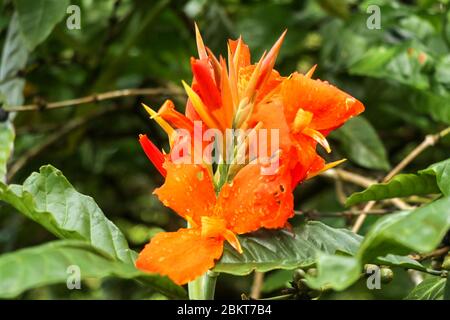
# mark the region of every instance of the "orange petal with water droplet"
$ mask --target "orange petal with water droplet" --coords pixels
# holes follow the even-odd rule
[[[188,216],[200,226],[201,217],[211,215],[216,201],[216,197],[211,177],[207,169],[203,165],[185,164],[175,164],[169,161],[165,161],[164,166],[167,172],[165,183],[154,191],[162,203],[172,209],[182,217]]]
[[[137,268],[144,271],[158,273],[162,275],[166,275],[177,284],[182,285],[193,280],[206,272],[214,266],[216,260],[221,257],[223,250],[223,239],[219,238],[208,238],[202,237],[199,229],[180,229],[176,232],[164,232],[156,234],[140,253],[136,263]]]
[[[261,164],[249,164],[239,171],[233,180],[231,184],[225,184],[222,189],[219,195],[217,205],[222,209],[218,212],[228,222],[228,229],[238,234],[246,233],[257,230],[262,227],[269,228],[279,228],[284,226],[288,218],[293,217],[293,197],[291,187],[291,179],[286,168],[280,159],[280,166],[275,174],[269,175],[261,175]]]
[[[292,143],[290,133],[290,129],[286,121],[286,119],[283,113],[283,107],[279,100],[275,100],[269,103],[262,103],[255,105],[253,112],[248,122],[250,128],[254,127],[258,123],[262,123],[261,128],[266,130],[267,135],[264,134],[263,137],[267,136],[266,142],[267,150],[264,156],[270,156],[271,148],[271,142],[272,134],[271,129],[277,130],[278,134],[279,148],[289,152]],[[263,143],[258,143],[262,153]]]

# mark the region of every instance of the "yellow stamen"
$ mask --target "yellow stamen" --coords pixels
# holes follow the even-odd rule
[[[143,103],[142,104],[142,105],[150,116],[150,118],[156,121],[167,134],[169,137],[169,139],[173,137],[172,136],[175,131],[170,125],[170,124],[165,121],[158,113]]]
[[[304,77],[311,78],[315,70],[316,70],[317,64],[315,64],[305,75],[306,76]]]
[[[330,169],[335,167],[340,164],[346,161],[347,159],[343,158],[345,159],[343,159],[329,163],[324,166],[324,168],[317,172],[315,172],[312,174],[308,174],[306,178],[306,180],[310,179]]]
[[[293,123],[293,128],[292,128],[294,133],[298,133],[301,132],[310,124],[313,117],[313,113],[304,110],[300,108],[297,112]]]
[[[227,229],[226,229],[223,235],[225,239],[229,242],[232,247],[241,254],[243,253],[243,251],[238,238],[237,237],[233,232]]]
[[[328,153],[332,152],[328,142],[324,136],[318,131],[310,128],[306,128],[301,132],[304,134],[310,137],[320,144],[326,151]]]

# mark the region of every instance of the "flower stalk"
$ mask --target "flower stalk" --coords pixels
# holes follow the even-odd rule
[[[190,282],[188,284],[189,300],[213,300],[214,298],[216,282],[219,273],[211,271],[207,271],[205,274]]]

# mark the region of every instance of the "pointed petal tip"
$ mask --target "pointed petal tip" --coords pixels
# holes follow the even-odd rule
[[[312,78],[312,76],[314,73],[317,67],[317,64],[314,64],[308,71],[305,75],[305,77],[310,78]]]
[[[195,33],[196,39],[197,48],[200,60],[201,59],[205,59],[209,56],[207,56],[207,52],[201,35],[200,31],[196,22],[194,22]]]

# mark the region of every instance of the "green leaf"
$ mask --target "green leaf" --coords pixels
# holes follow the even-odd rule
[[[303,268],[315,264],[317,252],[321,251],[334,254],[339,252],[344,254],[351,255],[355,253],[362,238],[346,229],[334,229],[320,222],[313,221],[295,228],[294,227],[293,233],[286,230],[261,230],[250,235],[239,237],[240,242],[243,250],[243,254],[238,253],[228,245],[225,246],[223,255],[219,262],[215,266],[214,271],[228,273],[238,275],[245,275],[255,271],[266,272],[275,269],[286,269]]]
[[[8,159],[11,155],[13,149],[14,143],[15,133],[13,125],[8,121],[0,123],[0,182],[5,181],[6,172]]]
[[[17,77],[18,72],[24,68],[27,62],[28,54],[23,38],[19,31],[17,14],[13,14],[8,29],[2,52],[0,67],[0,108],[7,109],[7,105],[19,105],[23,103],[23,98],[24,80]],[[0,123],[0,182],[6,181],[6,169],[7,163],[13,151],[15,135],[14,127],[11,122],[12,117],[11,114],[5,122]]]
[[[28,57],[28,53],[24,39],[20,32],[17,14],[15,13],[12,17],[9,26],[5,42],[3,47],[0,68],[0,92],[2,96],[1,102],[7,105],[19,105],[23,103],[23,96],[24,80],[17,78],[17,73],[25,67]]]
[[[447,196],[450,195],[450,159],[448,159],[434,164],[430,166],[426,169],[419,171],[420,174],[434,174],[436,177],[437,184],[442,193]]]
[[[444,300],[450,300],[450,276],[447,275],[447,278],[444,290]]]
[[[317,277],[313,277],[307,274],[305,277],[308,283],[311,288],[322,289],[325,287],[330,287],[337,291],[345,289],[358,280],[361,273],[361,266],[358,260],[352,257],[348,257],[328,254],[319,254],[317,258],[317,267],[318,275]]]
[[[64,239],[71,239],[88,241],[93,246],[124,262],[132,264],[136,254],[130,249],[123,234],[111,221],[106,218],[101,210],[92,198],[77,192],[60,171],[49,165],[40,168],[40,173],[35,173],[27,178],[23,185],[11,185],[7,186],[0,184],[0,199],[10,204],[26,216],[43,226],[58,237]]]
[[[18,12],[21,31],[27,43],[29,49],[32,50],[40,43],[48,37],[55,26],[64,16],[69,5],[69,0],[14,0],[17,11]]]
[[[427,278],[417,285],[408,295],[405,299],[410,300],[439,300],[443,298],[444,291],[444,287],[446,282],[445,278],[434,276],[432,276]]]
[[[263,293],[267,293],[283,288],[287,287],[293,276],[293,271],[291,270],[284,270],[280,269],[282,270],[276,270],[264,277],[264,281],[263,285],[262,290]]]
[[[450,195],[450,159],[448,159],[432,165],[426,169],[419,171],[418,174],[399,174],[386,183],[375,184],[363,191],[352,194],[347,200],[345,206],[351,206],[362,202],[366,202],[374,200],[380,200],[399,197],[405,197],[413,195],[422,195],[438,193],[442,192],[445,195]]]
[[[317,278],[308,278],[311,282],[311,286],[321,287],[325,284],[337,290],[343,290],[356,281],[365,263],[374,263],[388,260],[388,265],[395,265],[420,270],[425,268],[406,258],[396,259],[388,255],[406,255],[412,252],[422,253],[431,251],[438,246],[450,227],[450,197],[445,197],[410,212],[402,212],[387,216],[377,221],[369,231],[362,242],[355,256],[344,259],[338,256],[325,255],[317,260],[319,273]],[[329,273],[333,274],[335,268],[346,270],[333,278]]]
[[[409,42],[391,46],[382,46],[371,48],[356,62],[350,67],[349,74],[368,76],[376,78],[395,80],[400,83],[405,84],[417,89],[422,90],[429,89],[430,85],[426,71],[426,65],[431,58],[425,53],[422,45],[414,42]]]
[[[385,170],[389,169],[390,165],[387,158],[385,149],[375,130],[367,120],[360,116],[349,120],[344,126],[334,132],[332,136],[340,141],[347,156],[354,162],[364,167],[372,169],[378,169]]]
[[[348,206],[352,206],[364,202],[375,200],[380,200],[392,198],[403,197],[414,195],[425,195],[429,194],[440,193],[440,190],[437,185],[435,176],[426,174],[422,175],[410,174],[399,174],[386,183],[373,184],[363,191],[354,193],[347,199],[345,205]]]
[[[6,254],[0,256],[0,272],[1,276],[0,287],[0,298],[12,298],[29,289],[57,283],[67,283],[70,274],[68,270],[68,266],[78,266],[80,273],[81,279],[93,278],[116,277],[128,279],[136,279],[170,297],[177,298],[185,298],[185,291],[165,277],[154,274],[143,273],[131,265],[113,259],[84,242],[76,241],[60,240]]]
[[[377,264],[380,264],[393,267],[398,267],[406,269],[412,269],[420,271],[425,271],[426,269],[427,268],[417,261],[407,256],[402,256],[390,254],[386,255],[388,256],[382,257],[378,257],[376,260]]]

